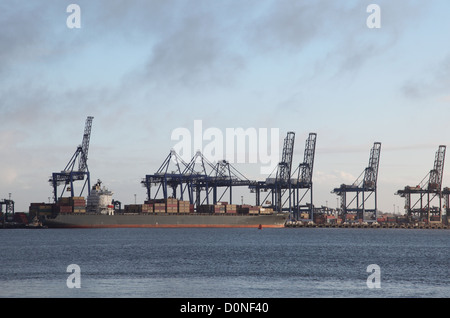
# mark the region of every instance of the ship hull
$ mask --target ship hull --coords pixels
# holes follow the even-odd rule
[[[256,228],[260,226],[267,228],[279,228],[284,227],[287,216],[284,214],[262,215],[218,215],[212,214],[208,215],[196,214],[134,214],[130,215],[126,214],[107,215],[95,214],[61,214],[53,218],[48,218],[43,223],[49,228],[183,228],[206,227],[215,228]]]

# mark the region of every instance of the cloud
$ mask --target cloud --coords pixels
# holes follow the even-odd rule
[[[202,87],[217,83],[222,84],[226,84],[229,80],[234,78],[245,65],[243,58],[239,53],[230,51],[227,41],[227,37],[222,34],[219,26],[215,24],[213,18],[207,15],[205,16],[194,15],[185,17],[177,30],[157,43],[154,47],[146,65],[143,71],[143,76],[148,83],[161,83],[169,85],[192,87]]]
[[[357,177],[356,177],[350,173],[340,170],[334,170],[330,172],[322,171],[318,171],[314,173],[314,183],[321,184],[338,187],[341,184],[352,184],[356,181]]]
[[[402,85],[401,90],[404,96],[409,99],[420,99],[429,97],[439,95],[438,100],[446,100],[446,95],[448,101],[448,94],[450,90],[450,52],[446,57],[433,66],[430,66],[426,69],[430,70],[420,74],[420,78],[409,79]]]

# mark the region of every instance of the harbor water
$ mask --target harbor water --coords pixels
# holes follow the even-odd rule
[[[34,297],[143,298],[300,298],[330,297],[334,298],[411,297],[441,298],[450,296],[450,230],[372,229],[333,228],[229,229],[187,228],[154,229],[12,229],[0,230],[0,297]],[[368,266],[374,264],[380,269],[375,272]]]

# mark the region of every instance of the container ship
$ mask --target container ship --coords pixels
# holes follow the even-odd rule
[[[194,211],[194,205],[187,201],[171,198],[147,201],[143,204],[135,204],[125,205],[123,210],[112,200],[112,192],[101,186],[100,180],[93,188],[88,197],[74,197],[60,198],[57,203],[31,203],[29,210],[30,217],[37,216],[42,223],[49,228],[166,228],[199,227],[234,228],[280,228],[284,226],[288,217],[287,213],[274,213],[273,209],[259,206],[229,204],[223,201],[213,205],[199,205]]]

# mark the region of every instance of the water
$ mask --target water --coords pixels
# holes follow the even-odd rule
[[[0,297],[84,297],[219,298],[276,298],[345,297],[369,298],[374,297],[450,297],[450,230],[299,228],[291,229],[84,229],[0,230]],[[377,264],[380,268],[380,288],[368,288],[367,283],[370,274],[366,271],[369,264]],[[80,288],[68,288],[67,281],[72,272],[66,272],[69,264],[77,264],[80,268]]]

